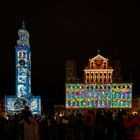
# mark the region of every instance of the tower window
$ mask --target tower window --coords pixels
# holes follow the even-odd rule
[[[23,58],[26,58],[26,54],[27,53],[23,52]]]
[[[20,51],[19,53],[19,57],[21,58],[22,57],[22,53]]]

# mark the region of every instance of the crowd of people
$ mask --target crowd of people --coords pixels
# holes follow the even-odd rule
[[[65,112],[63,115],[59,112],[52,112],[40,115],[32,115],[28,107],[24,107],[26,108],[20,113],[5,117],[2,115],[0,115],[0,139],[7,140],[12,140],[10,139],[19,140],[78,140],[76,139],[83,140],[140,140],[140,118],[138,114],[134,114],[134,115],[129,113],[125,110],[103,110],[99,109],[95,110],[87,110],[86,109],[84,113],[82,113],[78,110],[69,112]]]

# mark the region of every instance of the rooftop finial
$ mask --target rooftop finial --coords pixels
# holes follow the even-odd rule
[[[26,22],[22,21],[22,29],[25,29],[26,27],[25,23]]]
[[[98,50],[98,55],[100,52],[100,50]]]

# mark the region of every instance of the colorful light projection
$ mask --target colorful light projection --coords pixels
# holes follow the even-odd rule
[[[80,84],[76,83],[78,84],[66,84],[66,89],[65,87],[66,93],[66,108],[105,108],[131,108],[132,106],[132,84],[130,83],[112,84]]]
[[[31,79],[31,57],[30,59],[31,55],[30,48],[26,46],[17,46],[16,49],[16,93],[17,97],[24,97],[29,98],[31,95],[31,81],[30,83]]]
[[[32,100],[29,100],[25,98],[18,98],[14,96],[5,96],[5,110],[11,113],[15,112],[19,112],[24,109],[24,106],[27,105],[29,106],[32,113],[35,114],[40,114],[41,106],[40,102],[41,104],[41,101],[40,96],[34,96],[30,99]]]
[[[25,105],[29,106],[32,113],[36,113],[40,114],[41,112],[41,108],[40,97],[38,96],[32,96],[31,91],[31,52],[29,42],[29,33],[25,28],[25,24],[23,21],[22,26],[22,28],[18,30],[18,35],[17,46],[15,47],[16,55],[16,96],[6,96],[5,99],[5,106],[6,110],[13,112],[17,112],[22,110],[23,109]]]

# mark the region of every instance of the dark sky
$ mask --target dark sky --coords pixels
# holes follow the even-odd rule
[[[115,1],[103,0],[98,1],[92,0],[74,0],[66,1],[68,0],[42,1],[28,1],[14,1],[1,3],[0,8],[0,59],[0,73],[1,71],[0,80],[0,93],[14,94],[15,86],[15,48],[17,37],[17,31],[21,26],[22,19],[26,22],[28,31],[30,32],[30,42],[32,53],[32,92],[36,95],[40,94],[49,98],[64,99],[65,66],[65,62],[67,58],[72,57],[76,60],[78,67],[78,74],[82,76],[84,67],[88,64],[88,59],[93,57],[97,54],[97,50],[100,49],[101,54],[110,60],[117,59],[121,60],[123,64],[124,77],[128,78],[129,73],[133,73],[133,80],[139,92],[140,63],[139,65],[139,47],[140,45],[139,40],[140,36],[139,33],[140,29],[139,14],[139,9],[138,4],[128,0],[119,0]]]

